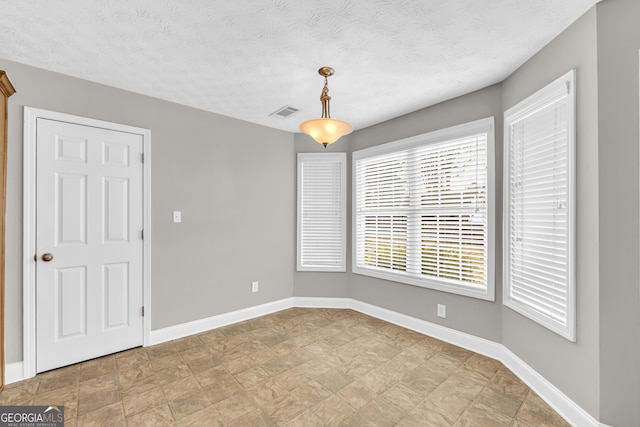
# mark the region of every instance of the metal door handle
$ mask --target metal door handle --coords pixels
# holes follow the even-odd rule
[[[49,253],[46,253],[42,255],[41,259],[46,262],[48,262],[52,260],[53,259],[53,255]]]

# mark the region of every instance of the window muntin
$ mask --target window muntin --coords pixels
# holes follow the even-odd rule
[[[493,210],[489,201],[492,197],[493,183],[489,165],[492,161],[493,145],[492,118],[354,152],[354,267],[353,272],[487,299],[493,299],[493,275],[489,254],[492,250],[491,228],[493,219]]]

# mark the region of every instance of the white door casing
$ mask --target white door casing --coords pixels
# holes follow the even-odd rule
[[[149,262],[150,258],[149,165],[150,131],[142,129],[25,107],[25,170],[24,279],[24,375],[26,379],[38,372],[149,343],[150,321]],[[46,252],[54,258],[47,263],[41,259]],[[143,305],[147,316],[142,318]],[[142,152],[147,153],[143,163]]]

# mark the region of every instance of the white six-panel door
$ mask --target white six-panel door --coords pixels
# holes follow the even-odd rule
[[[36,369],[40,372],[141,345],[143,341],[143,235],[143,168],[142,163],[143,141],[142,135],[46,119],[37,118],[36,235],[36,297],[37,347]]]

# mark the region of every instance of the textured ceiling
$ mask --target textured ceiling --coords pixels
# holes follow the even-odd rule
[[[352,122],[359,129],[501,81],[600,0],[207,0],[0,0],[0,57],[295,133],[299,122],[321,115],[320,97],[323,81],[316,71],[320,66],[332,66],[337,73],[329,79],[332,117]],[[270,118],[269,114],[286,104],[303,110],[286,119]]]

